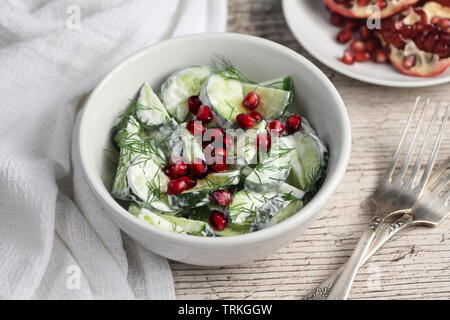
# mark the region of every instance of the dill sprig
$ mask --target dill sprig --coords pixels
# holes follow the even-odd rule
[[[258,83],[251,80],[242,72],[235,67],[231,62],[231,61],[220,55],[216,55],[216,59],[211,62],[211,67],[214,72],[220,73],[223,77],[227,79],[238,80],[238,81],[252,84],[256,84]]]

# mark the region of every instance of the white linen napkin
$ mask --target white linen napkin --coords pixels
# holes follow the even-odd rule
[[[113,224],[90,190],[82,175],[77,153],[72,144],[72,129],[83,98],[114,65],[145,46],[169,37],[198,32],[225,31],[227,0],[2,0],[0,4],[0,257],[0,299],[174,299],[173,281],[168,261],[135,244]]]

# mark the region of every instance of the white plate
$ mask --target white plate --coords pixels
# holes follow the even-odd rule
[[[450,82],[450,67],[441,75],[431,78],[423,78],[407,76],[402,74],[391,65],[383,65],[372,62],[360,63],[356,63],[350,66],[339,61],[348,45],[342,45],[336,42],[335,37],[339,29],[329,23],[329,19],[330,15],[326,8],[324,3],[320,0],[283,0],[283,11],[288,24],[293,34],[300,43],[310,54],[323,63],[336,71],[355,79],[374,84],[395,87],[419,87],[430,86]]]

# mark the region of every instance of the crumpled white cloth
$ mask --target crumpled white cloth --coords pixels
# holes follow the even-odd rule
[[[0,299],[174,299],[173,281],[168,261],[142,248],[120,231],[110,220],[91,192],[81,173],[78,156],[71,143],[76,116],[85,97],[111,68],[129,55],[150,44],[172,36],[209,31],[225,31],[227,0],[1,0],[0,5]]]

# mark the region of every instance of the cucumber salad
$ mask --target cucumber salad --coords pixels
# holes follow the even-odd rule
[[[156,227],[172,232],[197,236],[214,237],[239,235],[263,229],[281,222],[299,211],[316,192],[326,174],[328,158],[327,148],[304,117],[287,111],[293,100],[293,84],[290,76],[261,82],[252,81],[223,57],[209,65],[191,66],[175,72],[166,79],[158,93],[146,82],[140,89],[138,97],[120,116],[118,123],[113,129],[113,138],[119,152],[111,194],[135,216]]]

